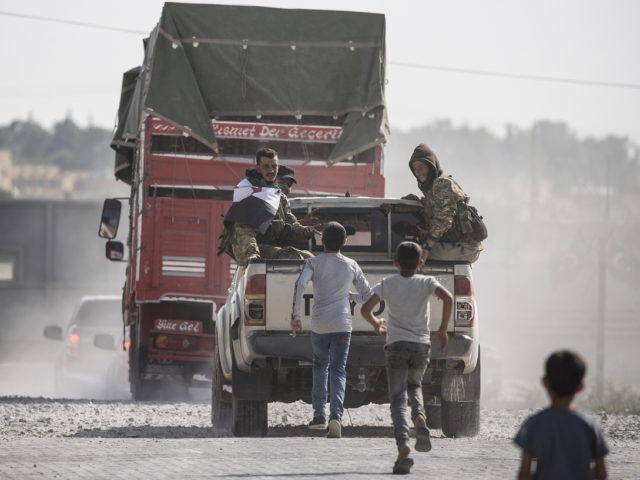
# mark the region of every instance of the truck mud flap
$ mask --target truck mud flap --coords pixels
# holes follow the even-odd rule
[[[270,364],[265,368],[260,368],[252,367],[250,374],[242,371],[236,367],[234,362],[232,377],[232,389],[233,397],[240,400],[256,400],[267,401],[271,398],[271,393],[273,370]]]

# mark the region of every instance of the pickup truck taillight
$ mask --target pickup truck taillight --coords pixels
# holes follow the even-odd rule
[[[67,355],[73,357],[77,357],[79,353],[79,344],[80,340],[78,332],[72,332],[68,334],[67,349]]]
[[[255,274],[250,276],[245,287],[245,294],[244,317],[245,325],[258,326],[266,325],[266,274]]]
[[[456,275],[454,278],[454,293],[455,297],[454,314],[454,323],[456,327],[469,327],[473,326],[475,319],[475,301],[473,295],[473,286],[471,278],[463,275]]]

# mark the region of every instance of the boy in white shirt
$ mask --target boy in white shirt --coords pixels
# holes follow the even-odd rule
[[[412,419],[416,430],[416,442],[415,447],[416,451],[428,452],[431,448],[430,433],[426,425],[426,413],[423,405],[422,380],[430,358],[429,298],[433,293],[443,302],[442,321],[435,335],[440,346],[440,351],[444,352],[448,343],[447,328],[452,311],[453,301],[452,295],[432,277],[415,273],[423,266],[422,249],[415,242],[402,242],[396,249],[394,264],[399,273],[385,278],[373,288],[373,294],[363,306],[361,312],[363,316],[375,329],[378,334],[387,336],[385,351],[391,414],[398,453],[393,469],[393,474],[409,474],[414,461],[409,456],[411,450],[409,446],[409,425],[406,418],[407,403],[410,407]],[[379,319],[372,314],[373,308],[381,301],[385,301],[389,318],[386,326],[384,319]]]
[[[313,379],[312,396],[313,418],[308,427],[314,429],[326,429],[325,405],[327,400],[327,379],[330,384],[330,408],[328,438],[340,438],[346,380],[346,365],[351,338],[352,320],[349,288],[353,284],[359,293],[351,296],[358,303],[363,303],[371,294],[370,287],[357,262],[342,255],[340,251],[346,240],[346,231],[340,223],[330,221],[323,230],[322,239],[324,253],[306,260],[304,267],[295,285],[291,325],[293,334],[303,332],[300,312],[304,291],[309,281],[313,282],[314,302],[312,312],[310,337],[313,351]]]

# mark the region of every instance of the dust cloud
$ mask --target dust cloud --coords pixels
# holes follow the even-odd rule
[[[482,148],[471,136],[459,135],[455,143],[426,131],[393,134],[385,151],[385,176],[387,180],[387,196],[395,197],[419,192],[406,164],[416,144],[427,141],[438,155],[445,173],[454,175],[488,224],[489,238],[484,242],[485,250],[473,267],[480,325],[483,357],[483,402],[488,403],[513,396],[537,406],[546,401],[539,382],[545,357],[554,349],[571,348],[582,354],[588,362],[587,393],[600,387],[640,389],[640,366],[636,353],[640,337],[639,309],[640,261],[635,245],[640,235],[639,194],[585,186],[584,181],[568,182],[561,188],[552,182],[555,172],[545,172],[539,149],[500,151],[509,163],[499,165],[476,152]],[[96,236],[100,207],[99,203],[72,204],[42,202],[41,211],[0,216],[1,238],[19,250],[19,282],[13,289],[5,283],[0,291],[2,327],[0,342],[0,395],[54,395],[53,365],[63,343],[44,339],[42,332],[45,325],[54,324],[65,327],[78,300],[85,294],[120,294],[124,278],[124,265],[111,263],[104,258],[104,242]],[[43,243],[32,243],[36,238],[48,239]]]
[[[0,395],[56,396],[54,366],[66,347],[63,341],[44,338],[44,327],[51,325],[60,326],[64,336],[74,310],[81,298],[88,295],[121,295],[124,278],[124,263],[109,262],[104,255],[104,240],[97,236],[102,201],[3,200],[0,205],[0,249],[13,255],[9,259],[11,280],[3,282],[0,289]],[[118,241],[126,236],[126,228],[118,234]],[[89,390],[77,394],[91,394]]]
[[[588,365],[586,388],[587,395],[599,389],[629,389],[640,392],[640,366],[636,353],[640,337],[640,324],[637,320],[640,298],[635,292],[640,286],[640,257],[634,247],[640,234],[639,193],[617,193],[611,188],[581,188],[579,178],[559,189],[552,182],[554,172],[543,172],[538,151],[505,153],[507,160],[523,164],[499,169],[479,153],[474,156],[474,147],[481,151],[481,145],[465,145],[465,138],[458,139],[462,145],[451,145],[436,136],[434,142],[414,131],[392,137],[385,154],[385,174],[387,181],[387,196],[396,197],[419,191],[408,167],[408,159],[417,143],[428,142],[438,155],[445,174],[454,176],[483,216],[489,231],[484,251],[473,267],[475,290],[478,306],[483,354],[483,382],[500,383],[500,389],[482,393],[485,403],[515,397],[537,407],[546,402],[540,383],[544,361],[551,351],[562,348],[574,349],[584,357]]]

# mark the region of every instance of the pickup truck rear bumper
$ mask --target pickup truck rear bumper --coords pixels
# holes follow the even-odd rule
[[[301,334],[295,336],[282,332],[252,332],[248,339],[250,347],[254,354],[259,357],[273,357],[308,362],[312,362],[312,350],[309,333]],[[348,364],[352,366],[367,366],[372,367],[385,365],[384,346],[387,338],[379,336],[354,334],[351,338],[351,344],[349,354]],[[467,364],[473,352],[473,339],[466,335],[450,333],[446,354],[440,353],[437,343],[432,350],[431,355],[432,360],[445,360]]]

